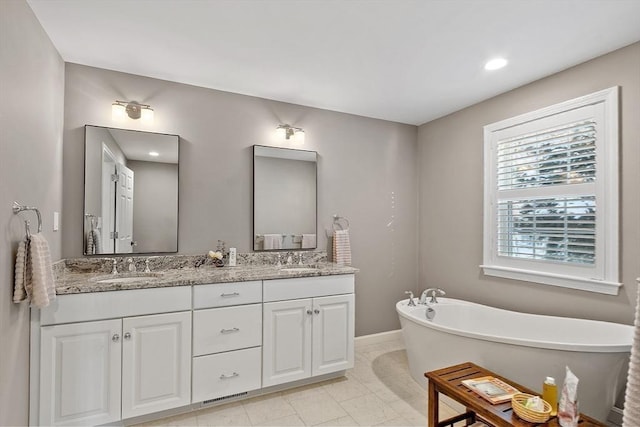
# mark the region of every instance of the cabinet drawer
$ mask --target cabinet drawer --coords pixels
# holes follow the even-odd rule
[[[248,282],[237,282],[216,284],[200,285],[194,286],[194,309],[219,307],[245,304],[258,303],[262,302],[262,281],[250,281]]]
[[[61,295],[54,300],[51,305],[41,310],[41,325],[77,322],[134,316],[187,310],[191,310],[191,286],[176,286],[159,288],[141,289]]]
[[[354,274],[348,274],[346,275],[320,276],[313,277],[284,279],[264,280],[264,302],[276,301],[334,295],[354,293]]]
[[[194,311],[193,338],[193,344],[194,356],[240,349],[249,347],[260,346],[262,341],[262,304],[247,305]]]
[[[193,396],[192,403],[208,400],[261,388],[261,347],[246,349],[212,355],[196,357],[193,360],[193,380],[192,384]]]

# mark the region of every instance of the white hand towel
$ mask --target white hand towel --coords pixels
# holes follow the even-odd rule
[[[27,275],[30,275],[31,287],[31,293],[27,287],[27,293],[31,295],[31,301],[34,306],[41,308],[48,306],[56,297],[51,257],[47,241],[43,235],[39,233],[31,236],[29,247],[27,267]]]
[[[316,234],[302,234],[302,237],[301,248],[315,248],[316,246]]]
[[[27,299],[27,256],[29,241],[26,237],[24,240],[19,243],[16,257],[15,270],[14,285],[13,302],[18,303]]]
[[[638,295],[636,303],[636,311],[634,329],[634,336],[629,365],[627,383],[625,394],[625,398],[622,423],[623,427],[634,427],[640,425],[640,282],[638,285]]]
[[[86,253],[89,254],[95,254],[95,246],[93,236],[93,230],[92,230],[86,233]]]
[[[351,265],[351,253],[349,231],[347,230],[334,230],[333,237],[333,260],[336,264],[341,265]]]
[[[104,252],[102,251],[101,238],[100,232],[98,229],[94,229],[93,231],[92,229],[92,238],[94,246],[94,254],[101,254]]]
[[[282,242],[283,238],[281,234],[265,234],[264,237],[264,242],[263,246],[265,250],[270,249],[281,249],[282,247]]]

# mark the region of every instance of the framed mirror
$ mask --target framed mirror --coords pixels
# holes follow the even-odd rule
[[[310,151],[254,145],[253,167],[254,171],[253,202],[253,247],[255,251],[290,249],[315,249],[317,245],[317,152]]]
[[[172,253],[178,251],[178,202],[179,136],[85,125],[85,171],[83,244],[85,255],[140,253]]]

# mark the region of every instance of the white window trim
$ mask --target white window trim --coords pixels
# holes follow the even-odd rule
[[[483,263],[480,267],[486,275],[613,295],[617,295],[622,285],[619,281],[619,258],[618,170],[619,125],[618,120],[618,96],[619,88],[615,86],[607,89],[484,126],[484,177],[484,234]],[[579,108],[602,103],[604,110],[604,118],[602,130],[604,145],[600,141],[598,155],[603,158],[597,160],[598,175],[596,196],[598,200],[597,226],[602,239],[599,245],[603,260],[598,265],[603,272],[596,277],[589,277],[537,270],[530,268],[535,262],[525,263],[521,267],[501,262],[497,254],[497,245],[495,241],[497,191],[494,177],[496,162],[492,138],[493,133],[507,128]],[[595,270],[585,266],[586,271]]]

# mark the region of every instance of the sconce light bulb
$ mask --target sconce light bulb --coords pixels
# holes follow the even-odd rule
[[[112,119],[117,120],[123,119],[126,115],[125,106],[121,104],[117,103],[113,103],[112,106]]]
[[[301,129],[294,131],[293,143],[300,145],[304,144],[305,140],[305,132]]]
[[[287,130],[283,125],[281,125],[276,128],[276,132],[277,140],[280,141],[285,141],[286,138]]]
[[[142,108],[141,111],[141,117],[142,121],[150,123],[152,123],[154,119],[154,110],[150,108]]]

